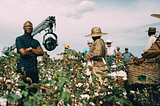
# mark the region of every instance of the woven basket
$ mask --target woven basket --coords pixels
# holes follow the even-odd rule
[[[128,85],[139,84],[159,84],[152,81],[148,80],[148,78],[150,78],[154,80],[155,80],[155,79],[160,77],[160,64],[156,62],[149,62],[145,61],[139,65],[135,65],[134,63],[130,63],[130,64],[126,66],[128,70],[127,77],[128,81]],[[138,80],[138,76],[142,76],[140,75],[146,76],[146,81],[140,81]]]
[[[124,88],[124,85],[125,81],[123,79],[124,76],[117,76],[116,82],[114,76],[111,76],[112,80],[112,82],[111,82],[113,85],[117,83],[121,84],[120,87],[117,88]]]

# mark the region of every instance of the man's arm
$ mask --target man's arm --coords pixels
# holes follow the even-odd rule
[[[44,54],[43,50],[39,45],[36,49],[32,49],[31,51],[38,56],[42,56]]]
[[[19,54],[20,52],[21,56],[41,56],[45,53],[43,53],[43,49],[39,46],[35,49],[32,49],[28,48],[24,49],[24,48],[19,49]]]
[[[102,46],[103,45],[102,42],[99,41],[95,41],[94,44],[95,45],[91,45],[93,46],[89,49],[92,49],[94,46],[94,50],[91,51],[93,52],[87,53],[86,54],[86,58],[91,59],[99,59],[99,57],[101,57],[103,55]]]

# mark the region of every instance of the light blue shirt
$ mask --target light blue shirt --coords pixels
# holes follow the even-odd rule
[[[84,49],[82,53],[87,54],[85,53],[89,53],[89,51],[90,47],[88,46],[85,48]]]

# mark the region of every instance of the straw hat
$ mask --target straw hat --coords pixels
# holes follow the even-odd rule
[[[70,48],[72,47],[68,44],[63,44],[64,47],[69,49]]]
[[[157,32],[155,27],[149,27],[148,31],[145,32]]]
[[[160,14],[151,14],[152,17],[155,17],[160,19]]]
[[[121,48],[118,46],[116,46],[116,49],[119,50]]]
[[[104,35],[107,35],[109,33],[102,33],[100,27],[93,27],[91,31],[91,34],[84,37],[96,37]]]
[[[88,41],[88,45],[89,44],[91,43],[92,45],[92,41]]]
[[[108,43],[112,43],[113,41],[112,42],[109,38],[105,43],[107,44]]]

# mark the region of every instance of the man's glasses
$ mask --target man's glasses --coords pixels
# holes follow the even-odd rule
[[[25,25],[27,26],[23,26],[26,27],[34,27],[31,25]]]

